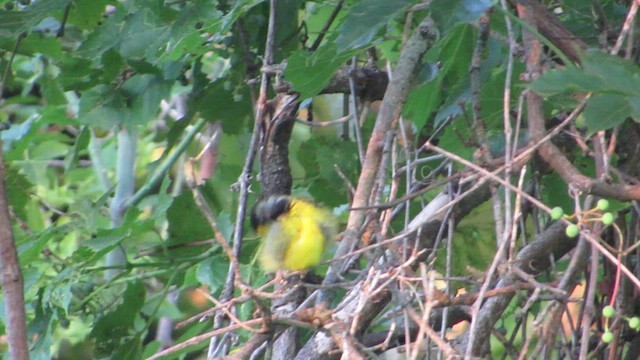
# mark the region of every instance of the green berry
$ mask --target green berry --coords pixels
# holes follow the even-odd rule
[[[596,208],[601,211],[604,211],[608,209],[609,207],[609,201],[605,199],[601,199],[597,202],[597,206]]]
[[[615,314],[615,310],[613,306],[607,305],[609,306],[605,306],[602,311],[602,315],[606,318],[612,318]]]
[[[607,331],[603,333],[602,337],[602,341],[607,344],[612,342],[614,337],[613,333],[609,331]]]
[[[636,330],[640,329],[640,318],[638,317],[632,317],[632,318],[628,320],[629,327],[632,329]]]
[[[608,213],[603,214],[602,219],[602,223],[605,225],[610,225],[613,223],[614,219],[614,218],[613,214],[608,212]]]
[[[579,228],[578,226],[574,224],[569,224],[571,225],[568,225],[565,231],[567,236],[571,238],[575,238],[579,233]]]
[[[562,208],[560,207],[554,207],[551,212],[551,216],[553,220],[557,220],[561,218],[562,217],[564,213]]]

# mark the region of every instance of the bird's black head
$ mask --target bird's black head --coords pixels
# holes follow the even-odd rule
[[[260,226],[274,221],[283,214],[289,211],[291,206],[291,198],[283,195],[271,196],[257,202],[252,209],[250,216],[251,227],[255,230]]]

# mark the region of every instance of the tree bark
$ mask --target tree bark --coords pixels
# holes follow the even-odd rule
[[[25,315],[23,285],[23,280],[13,234],[8,202],[6,197],[5,166],[2,150],[2,144],[0,141],[0,262],[2,274],[2,286],[4,294],[10,360],[25,360],[29,358]]]

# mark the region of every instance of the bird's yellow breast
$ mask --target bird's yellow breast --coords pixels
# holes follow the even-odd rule
[[[319,263],[326,248],[333,239],[336,232],[336,220],[330,212],[306,200],[295,198],[290,198],[291,202],[288,210],[274,220],[258,226],[256,230],[263,239],[263,243],[259,255],[259,260],[262,268],[269,273],[279,269],[302,270]]]

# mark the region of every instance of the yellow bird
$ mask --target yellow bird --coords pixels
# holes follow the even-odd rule
[[[290,196],[278,195],[261,200],[253,207],[250,218],[252,227],[262,239],[262,244],[258,254],[258,258],[261,268],[266,272],[274,272],[280,269],[295,270],[303,270],[320,263],[323,254],[335,237],[337,230],[337,221],[331,212],[305,199]]]

